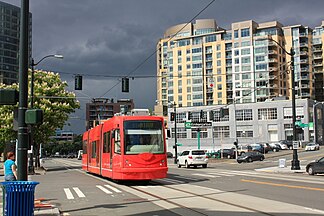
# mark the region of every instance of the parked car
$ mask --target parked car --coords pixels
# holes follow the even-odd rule
[[[264,142],[259,143],[262,144],[264,148],[266,154],[267,153],[270,151],[274,151],[273,150],[272,146],[268,143]]]
[[[234,149],[222,149],[221,151],[221,149],[217,151],[218,157],[221,157],[221,153],[223,153],[223,158],[226,158],[231,159],[231,158],[235,159],[236,155],[236,154]]]
[[[251,145],[252,149],[252,151],[256,151],[262,153],[268,153],[266,152],[265,151],[264,146],[263,145],[259,143],[256,143]]]
[[[254,152],[250,152],[244,153],[236,159],[238,163],[247,162],[259,161],[263,161],[265,158],[263,154],[259,152],[255,151]]]
[[[65,157],[70,158],[76,158],[77,156],[77,155],[73,153],[70,153]]]
[[[171,152],[167,152],[167,158],[173,158],[173,154]]]
[[[286,144],[283,142],[277,141],[279,142],[277,142],[273,144],[278,144],[280,146],[280,150],[285,150],[289,149],[287,144]]]
[[[320,148],[319,144],[315,143],[309,143],[305,146],[305,150],[308,151],[315,151],[320,149]]]
[[[280,146],[281,144],[285,144],[286,145],[288,149],[292,149],[292,147],[293,145],[291,140],[280,140],[279,142]]]
[[[324,173],[324,157],[321,158],[314,161],[316,162],[313,162],[309,163],[306,167],[306,172],[310,175],[318,174],[323,173]]]
[[[196,169],[196,167],[201,165],[203,168],[207,168],[208,161],[208,157],[205,150],[185,150],[187,151],[183,151],[181,155],[179,156],[177,160],[177,164],[178,168],[181,168],[181,166],[185,166],[187,168],[191,167],[189,166],[194,166]]]
[[[281,150],[281,148],[279,144],[277,143],[271,143],[269,144],[272,148],[272,151],[275,152],[277,152]]]
[[[240,155],[247,152],[252,151],[252,147],[248,145],[239,145],[238,148],[238,155]]]

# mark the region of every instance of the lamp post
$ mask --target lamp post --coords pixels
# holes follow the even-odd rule
[[[286,51],[278,42],[269,37],[267,39],[272,41],[278,45],[287,55],[291,56],[291,83],[292,93],[291,97],[292,107],[292,120],[293,134],[293,138],[292,142],[297,141],[296,130],[296,124],[295,126],[296,120],[296,108],[295,89],[295,83],[294,64],[294,57],[295,53],[292,46],[290,49],[290,52]],[[297,149],[293,149],[293,159],[291,162],[291,170],[300,170],[300,163],[298,159],[298,154]]]
[[[37,62],[35,63],[33,58],[32,57],[31,67],[32,71],[31,76],[31,93],[30,108],[33,109],[34,103],[34,67],[36,66],[44,60],[44,59],[49,58],[56,58],[63,59],[63,55],[57,54],[51,54],[53,55],[48,55],[44,57]],[[31,151],[33,152],[30,154],[29,166],[29,170],[28,168],[29,173],[33,174],[34,173],[33,158],[33,153],[35,151]],[[33,127],[31,127],[30,130],[31,139],[30,140],[31,143],[29,144],[32,145],[33,143]]]
[[[175,146],[174,144],[175,153],[174,164],[177,164],[177,119],[176,108],[176,104],[174,101],[172,104],[174,111],[174,117],[175,115],[174,120],[175,136]]]

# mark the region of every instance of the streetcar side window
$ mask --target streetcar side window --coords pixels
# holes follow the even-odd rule
[[[111,145],[110,132],[106,132],[105,134],[104,132],[104,140],[103,153],[109,153],[110,151]]]
[[[92,158],[96,158],[96,141],[92,142],[92,156],[91,154]]]
[[[83,154],[87,154],[87,140],[84,140],[83,143]]]
[[[115,149],[114,147],[115,153],[116,153],[120,154],[121,152],[120,136],[120,131],[118,128],[116,131],[115,129],[115,134],[114,138],[116,139],[114,139],[115,147],[114,145]]]

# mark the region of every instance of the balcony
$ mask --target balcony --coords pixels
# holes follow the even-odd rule
[[[233,83],[231,79],[227,79],[226,82],[227,83]]]
[[[277,51],[275,50],[268,50],[268,54],[272,54],[270,55],[274,54],[277,54]]]
[[[300,56],[308,55],[308,52],[306,51],[300,51]]]
[[[207,93],[213,93],[213,88],[209,88],[208,86],[207,91]]]
[[[310,85],[308,84],[303,84],[302,83],[301,88],[310,88]]]
[[[226,63],[226,67],[231,67],[232,65],[232,63]]]
[[[313,52],[315,53],[316,52],[322,52],[322,48],[313,48]]]
[[[301,70],[301,72],[308,72],[309,70],[309,68],[307,67],[302,67]]]
[[[301,47],[308,47],[308,43],[303,42],[298,45]]]
[[[278,59],[274,58],[270,58],[269,61],[269,63],[277,63],[278,61]]]
[[[270,41],[268,42],[268,46],[276,46],[278,44],[274,43],[276,42]]]
[[[322,67],[323,65],[323,63],[321,62],[316,62],[312,65],[315,67]]]
[[[300,77],[302,78],[300,79],[305,80],[309,80],[310,79],[309,75],[304,76],[306,75]]]
[[[226,55],[226,59],[232,59],[232,55]]]
[[[272,71],[277,71],[277,67],[269,67],[269,71],[271,72]]]
[[[299,37],[300,36],[301,37],[305,37],[309,36],[305,33],[300,33]]]
[[[322,59],[324,57],[321,55],[313,55],[313,58],[316,59]]]
[[[301,95],[303,97],[310,97],[310,93],[302,92]]]
[[[300,59],[300,63],[303,64],[308,63],[308,60],[306,59]]]
[[[271,75],[270,74],[269,79],[275,79],[277,77],[273,75]]]
[[[269,87],[272,88],[277,88],[278,87],[277,84],[269,84]]]

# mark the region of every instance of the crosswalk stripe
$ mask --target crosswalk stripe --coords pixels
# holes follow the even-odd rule
[[[69,188],[64,188],[64,191],[66,195],[67,199],[74,199],[74,197],[72,193]]]
[[[98,188],[107,194],[111,194],[113,193],[102,186],[100,185],[96,185],[97,189]]]
[[[104,186],[118,193],[121,193],[121,191],[116,188],[113,187],[109,185],[106,185]]]
[[[217,176],[205,174],[194,173],[196,174],[191,174],[193,175],[200,176],[214,178],[219,177],[221,176]]]
[[[82,197],[86,197],[85,196],[82,192],[78,187],[73,187],[73,189],[77,194],[80,198]]]

